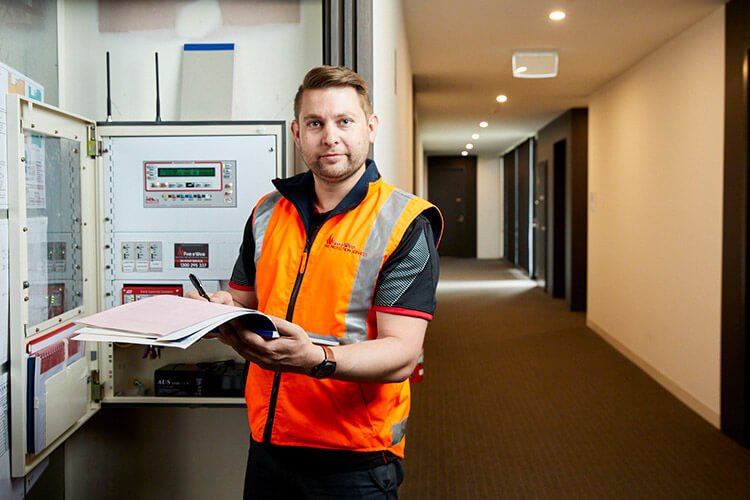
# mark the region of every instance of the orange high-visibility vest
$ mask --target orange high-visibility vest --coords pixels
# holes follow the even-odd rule
[[[379,178],[369,184],[363,201],[347,212],[329,218],[310,241],[295,205],[276,191],[264,197],[255,208],[252,227],[255,244],[255,290],[260,311],[289,320],[302,327],[313,338],[325,338],[345,345],[377,338],[376,314],[371,307],[376,283],[382,265],[397,247],[406,230],[418,215],[429,210],[431,215],[439,213],[433,204],[390,186]],[[367,452],[388,450],[403,459],[406,423],[410,407],[409,380],[398,383],[358,383],[328,379],[318,380],[303,374],[272,372],[250,363],[245,393],[250,427],[254,440],[272,444]],[[434,229],[438,240],[443,225]]]

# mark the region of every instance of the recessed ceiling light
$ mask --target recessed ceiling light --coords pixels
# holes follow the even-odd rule
[[[503,95],[501,94],[496,97],[497,102],[502,103],[506,102],[508,99],[509,98],[505,95]]]
[[[466,149],[469,150],[473,149],[474,147],[475,146],[471,143],[467,143],[465,146]]]
[[[476,140],[480,138],[480,135],[477,133],[475,133],[471,135],[472,139]]]
[[[566,18],[566,13],[558,10],[559,11],[554,11],[549,14],[549,17],[551,20],[558,21],[562,20]]]
[[[468,156],[468,152],[465,150],[464,149],[461,153],[461,156]]]
[[[484,121],[483,121],[479,123],[479,126],[483,128],[489,127],[488,126],[488,122]]]
[[[517,78],[552,78],[557,76],[559,57],[556,51],[517,51],[513,53],[512,62],[513,76]]]

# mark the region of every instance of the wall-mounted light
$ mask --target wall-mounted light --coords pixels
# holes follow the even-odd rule
[[[469,150],[473,149],[474,147],[475,146],[471,143],[467,143],[465,146],[466,149]]]
[[[487,128],[488,126],[488,122],[484,121],[483,121],[479,123],[479,126],[482,128]]]
[[[477,133],[473,133],[475,134],[471,134],[473,135],[471,136],[473,140],[476,140],[480,138],[480,135]]]
[[[507,102],[508,98],[506,95],[501,95],[503,94],[496,96],[496,101],[500,103],[502,103]]]
[[[468,156],[468,151],[464,150],[461,152],[461,156]]]

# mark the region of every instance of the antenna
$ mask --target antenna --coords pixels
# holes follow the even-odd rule
[[[106,53],[106,65],[107,87],[107,115],[106,122],[112,122],[111,99],[110,74],[110,54],[108,50]]]
[[[159,72],[158,51],[155,55],[155,59],[156,81],[156,117],[155,122],[161,122],[160,111],[160,104],[159,81]]]

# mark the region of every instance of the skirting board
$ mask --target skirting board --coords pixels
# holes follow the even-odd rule
[[[716,412],[698,400],[673,381],[644,360],[615,338],[595,323],[587,318],[586,323],[587,327],[591,329],[619,352],[644,371],[657,382],[690,408],[716,428],[720,428],[720,414]]]

